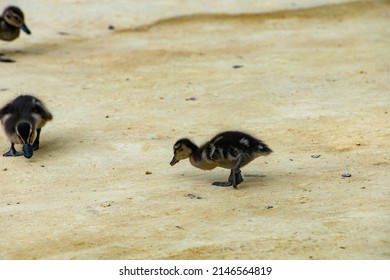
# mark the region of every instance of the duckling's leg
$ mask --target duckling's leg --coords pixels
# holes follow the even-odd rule
[[[241,174],[241,170],[238,170],[237,174],[236,172],[236,183],[237,185],[241,183],[242,181],[243,183],[243,179]]]
[[[244,181],[243,180],[240,169],[241,163],[243,162],[244,158],[243,154],[239,154],[237,158],[237,162],[235,166],[231,170],[231,172],[229,176],[228,182],[214,182],[213,185],[224,187],[232,186],[236,189],[238,184],[239,184]]]
[[[33,150],[38,150],[39,148],[39,142],[41,130],[41,128],[40,128],[38,129],[37,130],[37,135],[35,140],[32,146]]]
[[[243,154],[239,154],[237,158],[237,162],[233,169],[232,170],[232,174],[234,174],[232,182],[233,187],[236,189],[238,184],[240,184],[242,181],[243,183],[243,178],[242,178],[240,169],[241,163],[242,163],[244,159],[244,155]]]
[[[17,152],[14,146],[14,143],[11,143],[11,145],[9,151],[3,154],[4,157],[8,157],[12,156],[16,157],[14,156],[19,156],[23,155],[23,152]]]

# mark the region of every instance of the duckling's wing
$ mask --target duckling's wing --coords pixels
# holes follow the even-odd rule
[[[255,138],[252,136],[242,132],[234,131],[222,133],[214,137],[210,142],[218,149],[222,149],[225,156],[230,155],[234,157],[241,153],[247,154],[260,153],[268,153],[273,151],[264,143],[260,140]]]
[[[229,135],[225,133],[226,134],[220,134],[216,136],[203,146],[203,150],[206,157],[209,161],[216,162],[220,164],[224,163],[224,164],[232,161],[238,156],[240,152],[240,148],[238,144],[238,141]]]
[[[0,119],[2,119],[8,114],[12,113],[14,108],[13,109],[13,105],[10,103],[7,104],[3,107],[0,109]]]
[[[49,120],[53,119],[52,118],[52,115],[43,104],[42,102],[38,101],[37,101],[33,109],[33,112],[38,114],[40,115],[42,119]]]

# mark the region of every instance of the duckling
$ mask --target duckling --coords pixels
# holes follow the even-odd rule
[[[183,159],[189,158],[191,164],[196,167],[205,170],[210,170],[219,167],[225,168],[231,170],[230,175],[227,182],[214,182],[213,185],[224,187],[232,186],[236,189],[238,184],[244,181],[241,175],[240,168],[246,165],[259,156],[266,156],[273,152],[264,142],[245,133],[237,131],[227,131],[219,134],[206,143],[199,147],[190,140],[186,138],[182,138],[175,143],[173,147],[174,155],[170,163],[171,167]]]
[[[31,158],[33,155],[33,150],[37,150],[39,147],[41,129],[46,123],[48,121],[52,120],[52,115],[41,101],[36,97],[29,95],[21,95],[10,102],[0,109],[0,120],[4,127],[4,130],[11,143],[10,150],[2,155],[5,156],[19,156],[23,155],[27,158]],[[16,152],[14,145],[17,144],[23,144],[23,152]]]
[[[2,16],[0,16],[0,39],[6,41],[11,41],[19,37],[21,28],[26,34],[31,34],[31,32],[28,28],[24,21],[24,15],[20,8],[13,6],[8,6],[3,12]]]

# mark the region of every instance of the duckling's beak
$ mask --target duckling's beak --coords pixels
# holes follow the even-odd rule
[[[30,34],[31,34],[31,32],[25,24],[26,23],[22,23],[20,26],[20,30],[21,28],[25,33]]]
[[[28,144],[23,144],[23,153],[25,158],[31,158],[33,156],[33,152],[32,145]]]
[[[179,162],[180,161],[176,159],[175,156],[174,156],[171,161],[170,164],[172,166]]]

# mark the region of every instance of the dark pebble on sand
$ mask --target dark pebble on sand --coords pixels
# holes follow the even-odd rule
[[[194,195],[195,194],[187,194],[186,197],[189,197],[191,199],[202,199],[202,197]]]
[[[16,61],[8,58],[0,58],[0,62],[9,63],[13,63]]]
[[[342,172],[342,177],[351,177],[352,175],[348,172],[344,172],[343,174]]]

